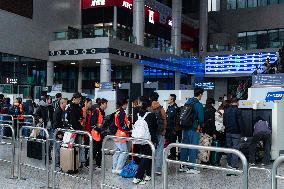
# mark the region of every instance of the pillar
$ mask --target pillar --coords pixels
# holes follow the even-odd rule
[[[220,0],[220,11],[224,11],[227,10],[227,0]]]
[[[145,9],[144,11],[145,1],[143,0],[134,0],[133,3],[133,35],[135,39],[135,43],[138,45],[144,46],[144,41],[145,21]],[[136,63],[132,65],[132,83],[141,83],[142,86],[141,87],[143,90],[144,76],[144,66]]]
[[[116,38],[117,34],[117,6],[114,6],[113,17],[113,29],[114,33],[113,38]]]
[[[54,62],[47,62],[47,79],[46,86],[50,87],[53,86],[54,82]]]
[[[208,29],[208,0],[200,0],[200,14],[199,23],[200,21],[199,28],[199,54],[202,59],[203,62],[204,60],[204,58],[207,51],[207,47]]]
[[[83,77],[82,73],[83,75],[82,70],[82,63],[79,62],[78,78],[78,83],[77,87],[78,87],[77,91],[80,93],[82,93],[82,77]]]
[[[109,59],[101,59],[100,68],[100,83],[109,82],[111,82],[111,60]]]
[[[174,54],[177,56],[181,56],[181,29],[182,11],[182,1],[180,0],[172,0],[172,20],[171,39],[171,43],[174,50]],[[180,90],[180,81],[181,73],[179,72],[175,72],[175,90]]]

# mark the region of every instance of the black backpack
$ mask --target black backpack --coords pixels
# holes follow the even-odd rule
[[[104,118],[102,127],[102,131],[101,133],[103,137],[107,136],[108,135],[115,135],[117,131],[118,128],[117,127],[115,124],[115,116],[116,112],[113,113],[109,115]]]
[[[194,117],[194,107],[195,103],[191,103],[193,104],[185,104],[182,108],[181,106],[180,115],[180,125],[181,129],[185,130],[186,129],[190,129],[192,126],[195,120],[194,119],[195,115]]]
[[[148,110],[150,111],[150,112],[155,114],[156,116],[158,128],[158,131],[162,131],[163,129],[163,119],[161,111],[161,109],[164,107],[160,106],[158,108],[153,110],[153,109]]]

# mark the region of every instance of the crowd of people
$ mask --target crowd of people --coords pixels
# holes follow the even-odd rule
[[[239,149],[243,122],[240,110],[238,108],[238,99],[235,98],[223,100],[216,111],[215,106],[215,102],[213,98],[208,98],[204,107],[200,101],[204,93],[203,89],[194,89],[194,97],[188,99],[184,106],[188,109],[180,107],[176,104],[176,94],[170,94],[167,103],[167,109],[160,105],[158,93],[154,92],[148,97],[142,96],[137,99],[134,103],[133,112],[133,117],[127,116],[128,98],[118,99],[117,106],[117,110],[107,117],[105,111],[108,107],[108,102],[105,98],[95,100],[95,104],[90,98],[83,98],[80,93],[75,93],[71,99],[62,98],[60,93],[56,94],[54,101],[49,95],[44,95],[36,105],[30,97],[24,104],[18,97],[11,105],[11,100],[0,94],[0,106],[1,114],[9,114],[14,116],[16,120],[23,119],[20,115],[34,115],[36,120],[36,124],[42,124],[49,132],[52,137],[56,128],[66,128],[76,130],[86,131],[91,134],[93,142],[93,153],[95,168],[100,170],[102,161],[102,142],[105,135],[110,133],[105,133],[106,128],[113,123],[115,128],[112,134],[121,137],[130,137],[131,133],[132,127],[137,120],[141,122],[141,119],[145,121],[151,136],[149,140],[156,146],[155,166],[156,175],[161,175],[162,171],[163,155],[163,150],[168,144],[177,142],[198,145],[200,144],[200,136],[205,134],[221,147]],[[117,153],[113,153],[112,173],[116,174],[120,174],[127,162],[128,155],[117,151],[127,152],[131,150],[126,140],[120,139],[113,139],[113,146]],[[258,127],[251,147],[250,162],[255,163],[254,156],[255,148],[255,144],[261,140],[265,142],[265,151],[266,155],[263,161],[264,164],[268,164],[270,159],[269,155],[271,139],[271,130],[262,123],[260,127]],[[138,184],[145,184],[145,182],[151,180],[151,160],[146,158],[139,158],[135,157],[134,159],[138,167],[133,183]],[[170,152],[169,158],[175,160],[179,160],[192,163],[198,163],[198,150],[180,149],[172,148]],[[151,149],[149,145],[145,144],[135,144],[131,146],[133,152],[146,155],[151,155]],[[89,149],[80,149],[79,154],[80,168],[89,166]],[[229,153],[227,156],[227,167],[237,169],[239,165],[238,157]],[[195,167],[181,165],[178,171],[190,174],[199,174],[200,170]],[[186,127],[181,125],[181,120],[188,110],[192,110],[191,120]],[[56,147],[56,166],[60,168],[60,144],[51,144],[51,147]],[[207,162],[200,162],[215,165],[220,165],[221,154],[213,161],[213,153]],[[89,139],[83,136],[76,138],[76,143],[88,145]],[[64,133],[58,132],[56,138],[63,141]],[[260,123],[262,119],[260,117],[256,123]],[[29,136],[30,133],[23,134]]]

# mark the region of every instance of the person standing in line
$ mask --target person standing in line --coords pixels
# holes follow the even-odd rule
[[[57,93],[55,96],[56,99],[54,100],[53,105],[53,106],[55,110],[60,107],[60,101],[62,97],[62,94],[61,93]]]
[[[117,103],[118,107],[118,109],[116,112],[114,118],[116,128],[117,126],[117,131],[114,136],[123,137],[129,137],[130,125],[127,115],[125,111],[127,109],[128,105],[128,101],[127,99],[123,99]],[[127,154],[124,154],[117,152],[113,155],[113,158],[112,173],[119,174],[121,173],[123,166],[124,166],[128,156]],[[127,152],[128,152],[127,142],[126,140],[122,140],[114,139],[114,146],[116,151]]]
[[[167,125],[166,113],[164,109],[160,104],[158,101],[159,96],[157,92],[153,92],[150,96],[151,106],[149,109],[150,112],[155,114],[157,119],[158,129],[157,138],[158,136],[158,142],[156,148],[155,161],[156,159],[156,174],[161,175],[162,173],[163,155],[163,151],[165,142],[165,137]]]
[[[93,149],[94,156],[96,163],[96,167],[97,169],[101,169],[102,151],[102,138],[101,134],[103,123],[103,121],[105,117],[105,111],[107,108],[108,101],[106,99],[102,98],[98,103],[98,105],[99,107],[92,111],[91,120],[91,125],[92,129],[91,133],[94,141],[93,145],[94,151]]]
[[[206,104],[204,108],[204,127],[203,132],[207,134],[212,137],[215,133],[216,132],[215,119],[215,114],[216,110],[213,105],[215,101],[214,100],[213,98],[209,98],[206,100]]]
[[[175,143],[177,139],[177,128],[179,120],[179,108],[175,102],[176,100],[176,95],[174,94],[170,94],[170,95],[167,102],[168,103],[168,107],[166,112],[167,118],[167,124],[166,135],[166,139],[169,140],[169,143]],[[172,148],[170,151],[169,159],[174,159],[174,161],[177,157],[176,150],[176,148]]]
[[[240,109],[238,107],[238,99],[236,98],[232,98],[231,101],[231,105],[227,108],[225,110],[223,118],[224,125],[226,129],[226,142],[227,148],[232,148],[238,150],[240,147],[241,132],[242,118]],[[236,169],[239,167],[238,156],[231,154],[227,154],[227,158],[228,168],[231,168]]]
[[[204,123],[204,116],[203,105],[199,102],[202,98],[204,91],[203,89],[198,88],[194,90],[194,97],[189,99],[186,103],[186,105],[189,105],[193,107],[193,123],[183,130],[183,138],[182,143],[187,144],[199,145],[200,136],[199,132],[200,133]],[[185,161],[185,162],[189,161],[191,163],[196,163],[197,161],[197,156],[198,150],[192,149],[193,150],[189,149],[182,148],[181,151],[181,161]],[[181,172],[185,172],[189,174],[198,174],[201,172],[195,168],[191,167],[188,167],[181,165],[179,171]]]
[[[154,113],[150,113],[148,110],[151,105],[150,100],[144,97],[140,97],[139,100],[139,104],[140,108],[138,116],[142,117],[146,116],[144,119],[146,122],[148,126],[149,132],[151,137],[151,141],[154,145],[157,144],[158,140],[157,136],[158,128],[156,115]],[[150,181],[151,179],[151,159],[145,158],[141,158],[140,162],[139,163],[137,172],[133,180],[133,183],[136,184],[142,185],[147,183],[144,181]],[[152,152],[151,147],[147,144],[141,144],[140,147],[140,152],[141,154],[150,156]]]
[[[58,128],[64,128],[65,126],[65,111],[67,104],[67,102],[68,100],[64,98],[61,98],[59,102],[59,108],[55,109],[54,113],[53,114],[53,120],[52,133],[50,136],[50,137],[54,137],[54,130]],[[55,161],[56,167],[60,168],[60,144],[58,143],[55,144],[56,152]],[[59,131],[57,134],[56,139],[62,141],[63,139],[63,133]],[[54,147],[51,143],[51,148]]]

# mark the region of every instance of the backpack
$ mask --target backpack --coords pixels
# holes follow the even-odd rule
[[[194,117],[194,107],[195,103],[191,103],[193,104],[185,104],[182,108],[181,106],[180,117],[180,128],[184,130],[186,129],[190,129],[192,126],[195,120],[194,119],[195,115]]]
[[[161,109],[164,107],[160,106],[158,108],[153,110],[153,109],[148,110],[150,111],[150,112],[155,114],[156,116],[158,128],[158,131],[162,131],[163,129],[163,120],[161,112]]]
[[[117,131],[117,126],[115,124],[115,116],[116,112],[115,112],[111,114],[107,116],[106,115],[103,121],[102,129],[101,133],[103,137],[109,135],[115,135]]]
[[[133,126],[132,135],[133,138],[138,138],[148,140],[152,139],[149,131],[148,124],[145,120],[145,119],[150,112],[146,112],[144,116],[142,117],[138,115],[138,119]],[[132,143],[137,144],[143,144],[146,142],[140,141],[135,141]]]
[[[134,178],[136,174],[138,169],[138,165],[136,164],[134,160],[131,161],[131,162],[124,167],[119,175],[124,178]]]

